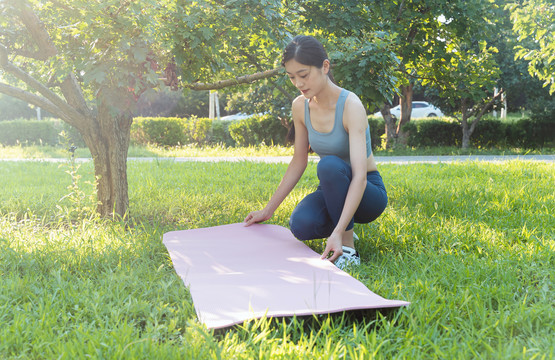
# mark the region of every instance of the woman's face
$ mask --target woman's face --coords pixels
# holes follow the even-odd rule
[[[328,79],[327,74],[329,70],[329,61],[325,60],[321,69],[314,66],[301,64],[294,59],[291,59],[285,63],[285,69],[293,85],[297,87],[306,98],[310,98],[316,95],[327,82]]]

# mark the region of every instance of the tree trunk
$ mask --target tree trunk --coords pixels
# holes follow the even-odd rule
[[[127,157],[130,138],[130,129],[132,121],[132,116],[125,112],[117,111],[104,103],[99,103],[96,121],[89,124],[90,128],[81,133],[86,144],[90,150],[94,162],[95,174],[97,181],[97,189],[98,203],[97,210],[102,217],[116,217],[126,218],[129,204],[127,174]]]
[[[469,131],[468,127],[463,127],[462,147],[464,149],[468,149],[470,145],[470,137],[471,135]]]
[[[481,107],[469,112],[467,105],[467,99],[463,99],[461,108],[462,118],[461,125],[463,133],[462,144],[462,148],[466,149],[470,147],[470,139],[478,123],[481,119],[485,113],[494,103],[497,97],[503,94],[505,92],[502,90],[495,95],[494,95],[490,101]],[[468,119],[473,117],[472,123],[468,124]]]
[[[391,114],[390,109],[390,104],[384,103],[380,110],[385,122],[385,130],[386,138],[385,149],[391,149],[394,145],[394,140],[396,136],[395,124],[396,120]]]
[[[467,118],[463,116],[462,123],[461,121],[462,133],[462,148],[467,150],[470,146],[470,139],[475,127],[475,122],[473,122],[470,127]]]
[[[400,105],[401,109],[401,114],[397,129],[397,143],[403,145],[407,145],[408,135],[405,131],[402,130],[402,126],[407,123],[410,122],[410,118],[412,110],[413,86],[414,84],[410,83],[406,86],[402,86],[401,89]]]

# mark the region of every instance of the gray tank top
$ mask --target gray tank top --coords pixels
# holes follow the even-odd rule
[[[309,143],[312,149],[322,158],[326,156],[333,155],[337,156],[343,160],[350,164],[349,136],[343,125],[343,114],[345,102],[349,92],[343,88],[336,105],[334,125],[332,131],[327,133],[319,132],[313,129],[310,121],[309,98],[305,102],[305,124],[308,131]],[[366,140],[367,158],[372,152],[369,125],[366,129]]]

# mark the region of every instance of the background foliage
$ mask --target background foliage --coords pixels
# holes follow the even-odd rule
[[[76,129],[58,119],[39,120],[30,120],[25,119],[21,120],[0,121],[0,144],[5,146],[18,145],[49,145],[58,146],[64,144],[60,135],[62,131],[66,133],[68,137],[68,141],[72,144],[78,146],[85,146],[81,136]]]

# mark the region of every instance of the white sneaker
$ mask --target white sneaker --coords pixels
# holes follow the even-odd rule
[[[343,254],[336,259],[334,263],[339,269],[343,270],[350,266],[355,266],[360,265],[360,258],[358,252],[353,248],[345,246],[342,246]]]

